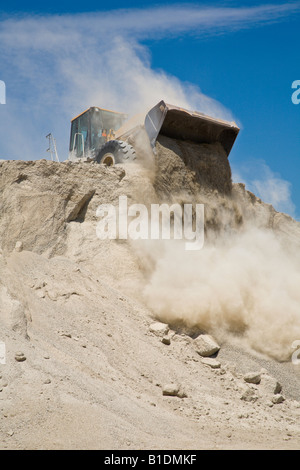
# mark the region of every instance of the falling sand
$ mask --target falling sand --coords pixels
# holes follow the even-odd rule
[[[279,360],[287,360],[290,356],[292,342],[300,337],[300,257],[297,252],[298,245],[291,246],[290,240],[277,231],[271,230],[271,208],[267,206],[263,215],[255,217],[241,196],[241,188],[238,184],[232,187],[230,167],[224,151],[219,146],[188,144],[161,136],[157,146],[155,190],[161,202],[178,203],[203,203],[205,208],[205,242],[202,250],[190,252],[184,249],[184,243],[180,240],[140,243],[141,260],[147,259],[147,267],[151,267],[144,290],[146,302],[160,320],[173,324],[180,324],[221,335],[225,332],[230,332],[244,339],[253,348]],[[261,202],[249,192],[249,199],[254,198],[259,208]],[[293,222],[283,215],[282,224]]]

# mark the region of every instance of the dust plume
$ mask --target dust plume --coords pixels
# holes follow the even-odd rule
[[[144,292],[148,304],[161,320],[174,324],[183,323],[189,327],[198,327],[202,330],[212,332],[229,331],[244,337],[254,349],[280,360],[290,357],[292,342],[300,337],[300,293],[298,288],[300,281],[300,261],[289,257],[273,234],[256,228],[249,228],[243,232],[232,236],[223,235],[216,243],[206,243],[202,251],[189,253],[181,247],[166,242],[163,251],[155,261],[154,268]]]
[[[261,217],[253,217],[250,209],[251,203],[245,203],[236,188],[231,189],[231,175],[228,161],[220,159],[216,169],[213,161],[204,174],[194,170],[192,143],[189,153],[190,161],[183,160],[180,143],[161,138],[158,144],[157,164],[164,167],[157,172],[155,187],[161,201],[205,203],[205,241],[203,249],[191,252],[184,250],[184,240],[156,241],[145,242],[138,247],[147,278],[143,294],[147,304],[158,318],[173,325],[185,325],[190,328],[196,327],[203,331],[213,332],[221,339],[224,333],[230,332],[245,341],[255,350],[280,360],[286,360],[290,357],[292,341],[300,338],[300,257],[297,253],[299,247],[290,243],[280,234],[270,229],[269,205]],[[202,148],[202,158],[196,157],[200,168],[205,166],[205,153]],[[288,232],[287,222],[283,218],[282,227]],[[249,193],[248,198],[259,201],[253,194]],[[262,211],[261,203],[255,202],[258,207],[256,211]]]
[[[45,137],[50,131],[55,136],[60,160],[65,160],[68,156],[70,122],[72,118],[91,106],[96,106],[125,113],[131,116],[149,109],[162,99],[179,106],[191,109],[199,109],[205,113],[233,121],[232,113],[219,102],[203,93],[198,86],[183,82],[162,70],[152,68],[150,49],[141,43],[135,35],[122,34],[122,30],[116,26],[115,15],[110,16],[110,21],[104,24],[99,12],[94,18],[90,15],[67,15],[46,17],[34,16],[29,18],[0,20],[0,57],[6,72],[5,79],[9,86],[6,108],[6,117],[0,130],[1,152],[2,157],[19,159],[19,141],[23,142],[22,159],[37,159],[45,157],[46,142]],[[120,13],[120,21],[124,19]],[[9,93],[13,89],[15,93]]]

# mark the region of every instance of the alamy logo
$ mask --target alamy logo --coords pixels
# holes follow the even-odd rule
[[[0,104],[6,104],[6,86],[4,81],[0,80]]]
[[[129,238],[133,240],[160,240],[168,240],[172,239],[177,240],[185,240],[185,250],[200,250],[204,244],[204,204],[184,204],[183,207],[179,204],[152,204],[148,207],[143,204],[133,204],[128,207],[127,196],[119,196],[119,204],[117,208],[111,204],[103,204],[98,207],[95,215],[102,218],[97,225],[96,232],[98,239],[117,239],[124,240]]]
[[[296,105],[300,103],[300,80],[295,80],[292,84],[292,89],[296,89],[297,90],[293,92],[291,99],[293,103],[294,104]]]

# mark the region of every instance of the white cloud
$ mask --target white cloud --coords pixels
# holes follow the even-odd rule
[[[131,37],[140,38],[150,37],[155,38],[180,33],[203,34],[219,31],[230,31],[281,20],[300,11],[300,2],[286,2],[288,3],[262,5],[251,7],[213,7],[188,4],[180,4],[168,6],[158,6],[141,9],[122,9],[105,12],[100,12],[46,16],[36,16],[13,18],[2,21],[2,40],[8,39],[11,44],[11,28],[14,27],[14,36],[13,43],[18,46],[25,42],[34,48],[65,47],[66,32],[68,37],[67,43],[80,43],[82,34],[87,33],[86,40],[87,44],[93,43],[99,35],[113,37],[117,31],[122,36],[126,35]],[[40,35],[42,29],[45,34]],[[39,41],[35,42],[38,36]]]
[[[203,94],[199,87],[184,83],[162,71],[152,70],[148,49],[140,44],[140,39],[151,38],[159,39],[182,34],[215,34],[279,20],[300,10],[300,3],[285,3],[281,5],[266,5],[248,8],[216,8],[191,5],[176,5],[143,9],[127,9],[83,14],[12,17],[0,20],[0,59],[7,86],[7,102],[5,110],[5,119],[1,122],[0,137],[0,157],[33,159],[45,156],[46,141],[44,136],[50,132],[55,135],[60,155],[66,159],[68,143],[69,122],[72,117],[90,106],[99,106],[135,114],[141,107],[149,107],[162,99],[181,106],[197,110],[232,121],[232,114],[222,104]]]

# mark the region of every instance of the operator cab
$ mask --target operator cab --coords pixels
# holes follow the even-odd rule
[[[111,111],[96,107],[92,107],[71,120],[71,129],[69,151],[69,159],[74,160],[78,158],[89,158],[93,159],[96,155],[97,151],[108,141],[114,139],[115,132],[121,127],[128,117],[126,114]]]

